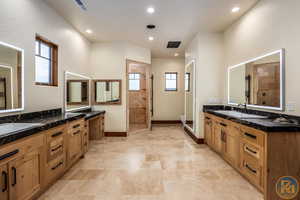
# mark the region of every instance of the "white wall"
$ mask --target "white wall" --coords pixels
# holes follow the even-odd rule
[[[0,13],[0,40],[2,41],[24,49],[25,53],[25,112],[29,112],[63,107],[64,102],[63,95],[63,90],[64,86],[63,81],[64,71],[67,70],[85,75],[89,75],[89,69],[90,43],[52,9],[42,1],[38,0],[2,0],[0,3],[1,12]],[[35,85],[35,34],[37,33],[59,45],[58,65],[59,69],[58,73],[59,79],[59,86],[55,87],[39,86]]]
[[[300,28],[299,24],[300,14],[299,10],[300,6],[300,1],[290,0],[261,0],[257,5],[239,20],[225,31],[225,40],[226,66],[234,65],[242,62],[265,54],[281,48],[286,48],[286,103],[296,103],[295,112],[286,112],[287,114],[300,115],[300,105],[299,80],[300,69],[299,64],[300,41],[299,37],[300,33]]]
[[[151,62],[151,55],[150,50],[140,47],[124,42],[110,42],[106,43],[96,43],[92,45],[91,60],[91,73],[93,79],[122,79],[122,105],[112,105],[94,106],[94,110],[106,110],[105,123],[105,131],[112,132],[123,132],[127,131],[126,118],[126,65],[126,59],[133,60],[150,64]]]
[[[154,87],[153,85],[154,93],[154,114],[151,120],[180,120],[180,116],[184,114],[184,83],[185,63],[184,59],[175,58],[173,59],[152,59],[152,73],[154,76]],[[178,91],[165,91],[165,72],[178,72]]]
[[[204,136],[203,112],[202,111],[203,105],[207,104],[218,103],[222,102],[223,94],[224,93],[222,84],[224,83],[224,54],[223,33],[202,33],[200,32],[193,40],[189,45],[186,51],[186,64],[190,62],[191,60],[195,60],[196,64],[196,95],[196,108],[195,133],[196,137],[203,138]]]

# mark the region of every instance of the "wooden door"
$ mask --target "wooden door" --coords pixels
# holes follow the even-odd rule
[[[9,192],[9,180],[8,167],[6,163],[1,165],[0,166],[0,171],[1,175],[0,184],[0,199],[3,200],[8,200],[9,195],[8,190]]]
[[[75,161],[81,156],[82,146],[82,133],[81,129],[79,129],[72,132],[69,135],[68,152],[68,165],[70,165]]]
[[[41,180],[40,175],[41,171],[40,166],[40,162],[41,156],[38,149],[34,151],[26,154],[14,160],[9,163],[10,185],[10,199],[17,200],[25,200],[30,199],[40,190],[41,186]]]
[[[216,151],[220,153],[222,152],[222,127],[218,124],[220,123],[215,122],[217,123],[214,123],[214,142],[213,147],[215,150]]]
[[[212,146],[212,121],[209,119],[205,119],[205,140],[208,146]]]
[[[233,165],[233,166],[238,167],[239,163],[240,148],[239,135],[239,130],[235,127],[231,126],[227,129],[223,129],[224,136],[223,151],[225,159]]]

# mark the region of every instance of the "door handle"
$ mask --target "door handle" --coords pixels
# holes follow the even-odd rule
[[[13,179],[12,186],[15,186],[17,183],[17,171],[15,167],[12,167]]]
[[[7,172],[3,171],[2,174],[3,179],[4,183],[4,188],[3,186],[2,192],[6,192],[8,188],[8,177]]]

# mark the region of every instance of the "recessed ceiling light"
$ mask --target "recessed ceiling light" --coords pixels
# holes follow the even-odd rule
[[[92,32],[93,34],[93,31],[89,29],[87,29],[86,32],[87,33],[91,34]]]
[[[179,56],[179,53],[175,53],[174,56],[177,57]]]
[[[154,39],[154,37],[153,36],[149,36],[148,39],[149,41],[153,41]]]
[[[235,7],[233,8],[232,9],[233,14],[234,13],[239,11],[240,9],[240,7]]]
[[[156,10],[152,7],[148,7],[147,10],[147,11],[149,14],[153,14],[155,11]]]

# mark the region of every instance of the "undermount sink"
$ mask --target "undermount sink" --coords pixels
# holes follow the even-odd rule
[[[40,123],[3,123],[5,124],[0,124],[0,135],[4,135],[14,132],[16,132],[33,128],[36,128],[44,125]]]
[[[263,116],[251,114],[243,113],[235,111],[230,111],[227,110],[223,111],[214,111],[217,113],[225,115],[236,118],[241,119],[264,119],[268,118],[267,116]]]

